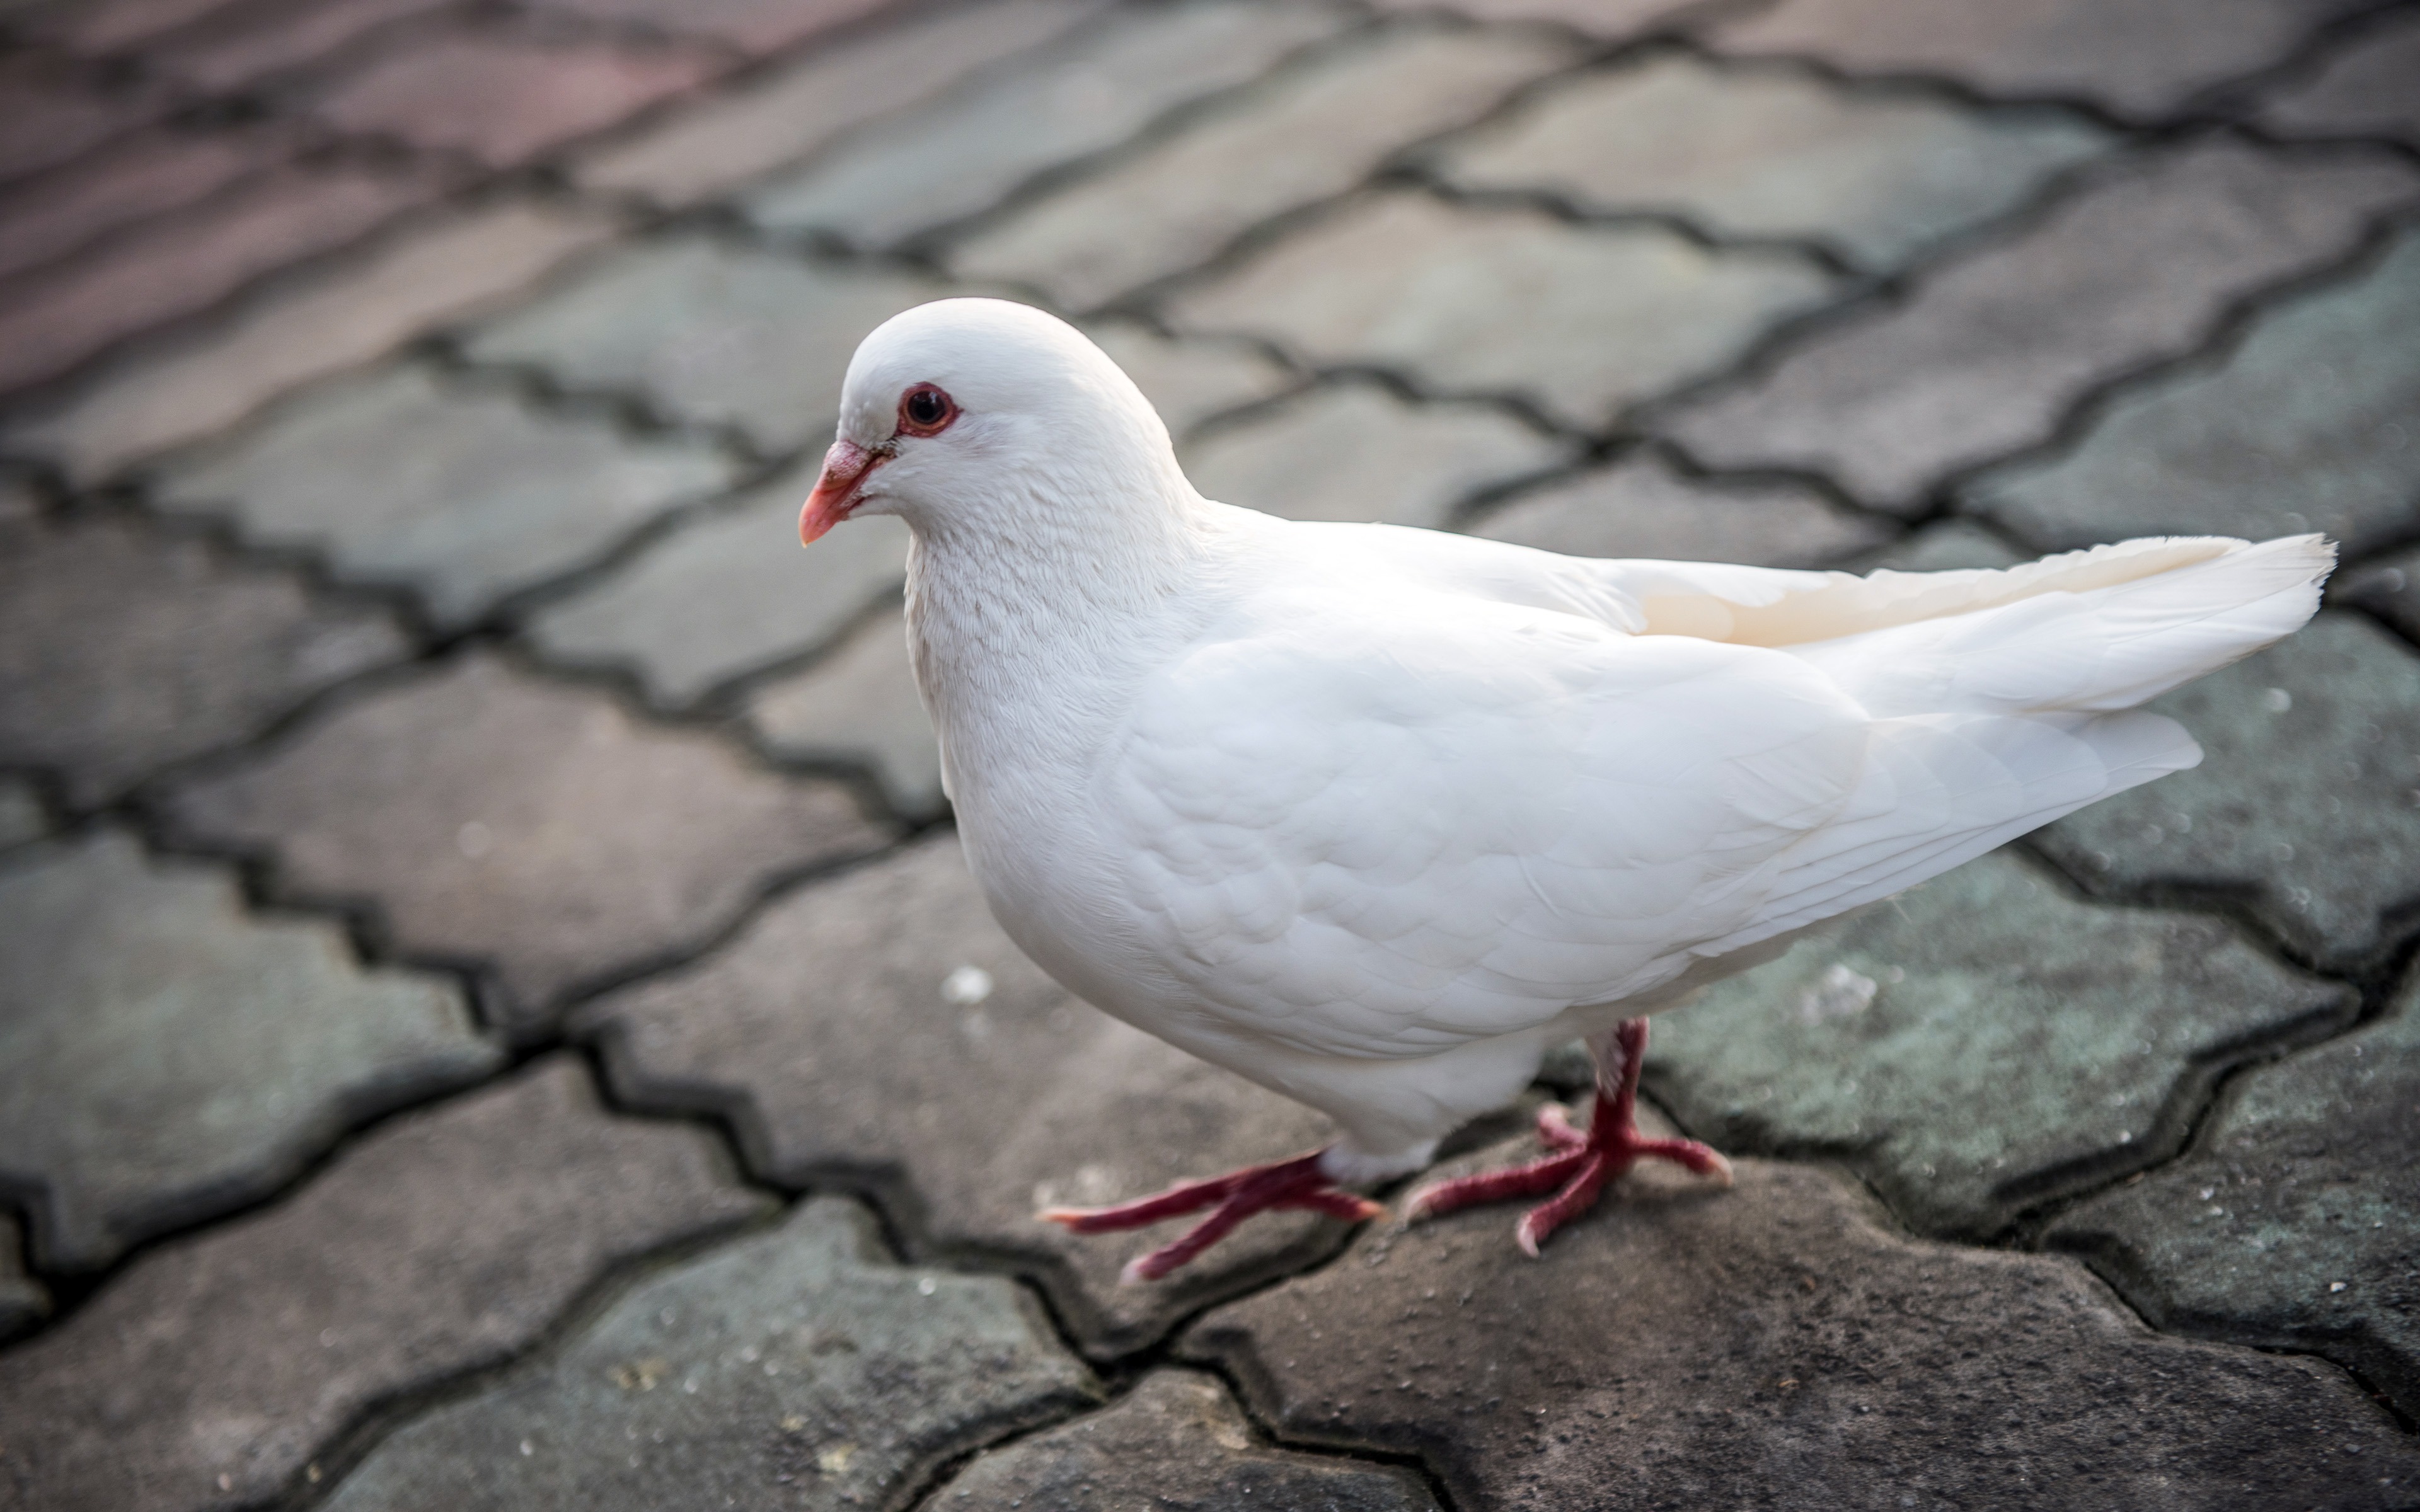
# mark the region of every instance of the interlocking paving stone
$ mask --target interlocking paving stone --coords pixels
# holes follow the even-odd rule
[[[937,1492],[931,1505],[957,1512],[1005,1512],[1028,1506],[1077,1512],[1121,1512],[1136,1506],[1187,1512],[1252,1508],[1328,1512],[1434,1512],[1436,1503],[1410,1473],[1378,1464],[1275,1450],[1262,1444],[1224,1387],[1213,1379],[1183,1371],[1157,1370],[1143,1379],[1124,1399],[1101,1412],[984,1455]]]
[[[2250,1074],[2231,1089],[2207,1134],[2185,1159],[2077,1207],[2059,1220],[2049,1242],[2091,1255],[2145,1314],[2164,1328],[2276,1348],[2315,1350],[2357,1369],[2410,1411],[2420,1402],[2420,1278],[2412,1227],[2420,1208],[2420,1169],[2410,1157],[2420,1145],[2420,985],[2406,990],[2384,1021]]]
[[[510,1022],[523,1027],[563,989],[695,946],[729,921],[772,876],[875,848],[882,838],[832,784],[787,780],[752,769],[719,740],[640,725],[603,694],[538,681],[475,655],[315,719],[263,760],[186,785],[169,799],[176,823],[212,842],[272,849],[282,887],[311,897],[374,901],[401,950],[489,964],[514,997]]]
[[[378,27],[448,6],[451,0],[252,0],[246,4],[231,5],[145,49],[145,66],[201,89],[223,92],[254,85],[325,57]]]
[[[1280,393],[1297,381],[1290,372],[1249,344],[1231,340],[1179,340],[1167,338],[1136,322],[1111,319],[1087,327],[1087,333],[1136,381],[1179,442],[1211,416]]]
[[[10,1185],[38,1189],[36,1243],[46,1269],[88,1270],[107,1264],[141,1239],[269,1195],[361,1118],[484,1077],[501,1065],[501,1051],[476,1038],[458,990],[439,979],[360,968],[339,929],[326,922],[248,918],[231,873],[194,863],[147,860],[132,837],[108,829],[13,854],[0,874],[0,1169]]]
[[[1572,555],[1687,561],[1714,561],[1792,567],[1828,565],[1884,543],[1895,532],[1879,521],[1840,509],[1809,488],[1783,483],[1751,485],[1691,480],[1653,455],[1635,454],[1613,465],[1592,469],[1529,493],[1484,516],[1473,533]]]
[[[1246,421],[1210,432],[1180,453],[1190,480],[1206,497],[1297,519],[1374,521],[1435,528],[1445,526],[1459,501],[1478,490],[1561,466],[1575,454],[1572,445],[1542,436],[1498,409],[1477,405],[1410,405],[1372,383],[1321,385]]]
[[[2386,1508],[2409,1505],[2420,1449],[2329,1365],[2152,1335],[2071,1260],[1911,1242],[1884,1231],[1850,1184],[1823,1170],[1743,1160],[1734,1190],[1706,1191],[1657,1166],[1529,1260],[1512,1243],[1506,1210],[1481,1210],[1364,1242],[1326,1269],[1215,1311],[1182,1340],[1182,1351],[1227,1363],[1277,1431],[1291,1439],[1419,1453],[1463,1504],[1544,1512],[1618,1486],[1621,1504],[1645,1506],[2178,1506]]]
[[[909,538],[905,523],[893,517],[871,517],[835,531],[803,553],[797,548],[799,512],[816,477],[820,459],[812,459],[752,489],[735,505],[686,522],[617,571],[536,615],[529,634],[545,656],[573,665],[627,666],[638,675],[651,701],[666,708],[682,708],[731,678],[814,650],[829,641],[904,580]]]
[[[358,258],[297,278],[273,298],[248,306],[222,324],[145,351],[140,362],[113,367],[52,403],[13,417],[0,438],[8,450],[46,455],[81,483],[96,481],[172,446],[215,433],[306,381],[365,364],[439,321],[473,316],[607,234],[609,223],[588,212],[509,203],[480,209],[433,212]]]
[[[1938,476],[2048,440],[2070,407],[2102,380],[2193,350],[2234,301],[2346,255],[2377,212],[2413,197],[2420,176],[2363,154],[2284,155],[2217,138],[2114,162],[2020,237],[1965,252],[1931,272],[1908,301],[1871,304],[1807,336],[1752,379],[1680,409],[1665,425],[1707,462],[1822,469],[1873,504],[1915,513]]]
[[[2420,15],[2406,11],[2385,17],[2332,57],[2316,72],[2269,96],[2257,114],[2263,125],[2288,134],[2395,137],[2420,146]]]
[[[163,472],[155,497],[163,510],[231,518],[249,542],[312,548],[348,581],[411,587],[440,625],[454,628],[474,622],[506,597],[595,561],[637,528],[682,503],[727,487],[737,467],[720,452],[688,441],[624,437],[598,423],[538,412],[509,393],[448,387],[421,366],[410,365],[316,393],[249,431]]]
[[[86,54],[105,54],[137,46],[210,12],[229,8],[233,0],[100,0],[96,3],[50,7],[31,19],[36,36]]]
[[[1719,69],[1687,55],[1667,55],[1631,69],[1586,75],[1527,100],[1512,116],[1456,140],[1436,155],[1441,175],[1466,189],[1547,192],[1588,212],[1677,211],[1717,235],[1821,239],[1872,269],[1890,269],[1924,246],[2013,208],[2050,175],[2106,147],[2109,135],[2063,111],[1960,111],[1921,96],[1848,92],[1796,72]]]
[[[1421,11],[1449,8],[1477,20],[1501,22],[1542,21],[1559,23],[1596,36],[1616,37],[1646,30],[1652,24],[1691,8],[1695,0],[1374,0],[1381,10]]]
[[[411,165],[391,169],[331,164],[288,166],[258,175],[219,195],[144,227],[140,233],[0,285],[0,389],[17,388],[59,376],[117,341],[209,306],[261,274],[351,240],[406,208],[432,198],[455,181],[452,175],[432,167]]]
[[[2349,990],[2291,974],[2206,915],[2101,907],[2073,900],[2042,870],[2000,852],[1867,910],[1773,964],[1715,987],[1698,1002],[1657,1020],[1649,1056],[1650,1090],[1691,1130],[1730,1149],[1838,1152],[1853,1165],[1906,1225],[1937,1237],[1981,1239],[2004,1228],[2024,1206],[2175,1149],[2228,1053],[2286,1032],[2349,1021],[2358,1006]]]
[[[392,136],[420,147],[462,152],[491,167],[515,166],[696,85],[721,69],[721,60],[711,52],[667,44],[639,47],[598,40],[519,36],[500,28],[433,34],[407,45],[368,50],[363,66],[331,79],[310,92],[307,109],[341,130]]]
[[[2073,872],[2104,888],[2209,885],[2245,896],[2256,915],[2301,951],[2323,963],[2350,966],[2389,943],[2380,918],[2420,896],[2420,656],[2357,615],[2327,613],[2280,645],[2147,705],[2183,722],[2205,748],[2203,765],[2097,805],[2040,832],[2038,839]]]
[[[80,69],[54,57],[27,51],[0,62],[0,180],[29,174],[72,160],[115,136],[160,117],[169,105],[160,91],[144,88],[99,89]]]
[[[1566,424],[1593,429],[1637,400],[1720,369],[1775,321],[1821,302],[1838,282],[1806,258],[1781,252],[1711,252],[1661,226],[1576,226],[1531,209],[1457,208],[1415,192],[1368,194],[1169,303],[1171,318],[1183,329],[1263,335],[1311,363],[1373,365],[1405,370],[1428,386],[1454,392],[1518,394]]]
[[[1187,101],[1254,79],[1291,50],[1340,29],[1346,14],[1316,0],[1195,0],[1187,4],[1111,13],[1056,54],[912,116],[890,130],[862,136],[796,173],[782,176],[750,193],[741,203],[752,220],[773,230],[830,232],[864,246],[890,245],[987,208],[1040,171],[1120,145],[1160,115]]]
[[[892,0],[544,0],[544,9],[585,16],[600,21],[630,23],[667,32],[706,37],[759,53],[779,49],[879,10]]]
[[[1990,5],[1945,3],[1941,0],[1788,0],[1781,5],[1743,13],[1712,28],[1716,44],[1731,52],[1807,55],[1859,73],[1943,75],[1994,94],[2021,97],[2081,97],[2136,117],[2157,117],[2174,111],[2210,86],[2276,63],[2322,23],[2363,8],[2368,0],[1999,0]]]
[[[40,838],[49,831],[49,821],[38,795],[29,783],[14,778],[0,777],[0,850],[10,849]]]
[[[1985,476],[1964,490],[1962,501],[2044,548],[2062,548],[2144,534],[2215,533],[2257,539],[2313,531],[2326,532],[2353,552],[2407,537],[2420,526],[2420,231],[2403,235],[2376,268],[2350,282],[2331,285],[2268,311],[2221,361],[2120,395],[2065,455]]]
[[[766,1211],[768,1202],[735,1182],[720,1145],[702,1129],[609,1116],[578,1062],[561,1057],[506,1083],[385,1124],[342,1152],[287,1202],[143,1254],[61,1325],[0,1357],[0,1415],[13,1429],[0,1448],[0,1478],[33,1506],[149,1512],[253,1505],[303,1478],[314,1453],[372,1404],[504,1361],[536,1341],[577,1298],[618,1265],[675,1241],[696,1238]]]
[[[804,671],[768,682],[751,693],[745,708],[746,722],[760,746],[777,758],[798,761],[840,761],[870,769],[891,806],[912,821],[936,817],[945,805],[937,735],[917,690],[907,639],[903,606],[895,602],[861,623],[841,643]]]
[[[2382,560],[2372,565],[2342,576],[2340,595],[2371,609],[2414,641],[2420,641],[2420,549],[2412,549]]]
[[[21,1230],[15,1218],[0,1212],[0,1342],[34,1328],[51,1310],[48,1292],[24,1271]]]
[[[1332,51],[1187,130],[1032,203],[961,244],[950,261],[964,275],[1033,284],[1070,307],[1086,308],[1203,262],[1254,224],[1351,188],[1402,147],[1480,116],[1520,85],[1571,59],[1571,49],[1545,35],[1527,32],[1450,32],[1405,25],[1358,46]]]
[[[314,601],[291,575],[229,561],[199,541],[169,538],[117,518],[49,525],[0,521],[0,761],[54,769],[76,805],[99,805],[171,763],[247,738],[319,688],[405,656],[409,645],[389,616],[372,608]]]
[[[1128,1257],[1182,1231],[1179,1224],[1105,1240],[1075,1237],[1033,1217],[1040,1205],[1101,1203],[1301,1150],[1326,1137],[1323,1119],[1076,1002],[1024,959],[992,923],[952,836],[941,834],[880,863],[784,897],[702,964],[610,995],[580,1011],[574,1028],[599,1035],[616,1087],[638,1106],[654,1103],[733,1109],[752,1166],[788,1181],[863,1181],[890,1190],[937,1253],[1012,1257],[1032,1267],[1085,1348],[1120,1352],[1147,1342],[1208,1300],[1302,1262],[1337,1242],[1340,1226],[1296,1214],[1256,1219],[1180,1276],[1150,1287],[1120,1287],[1116,1273]]]
[[[1951,518],[1934,522],[1863,562],[1861,569],[1885,568],[1910,572],[1947,571],[1978,568],[2002,568],[2018,564],[2028,557],[2009,548],[2002,539],[1970,520]]]
[[[289,133],[271,127],[204,132],[158,128],[135,132],[73,164],[42,175],[0,193],[0,273],[16,273],[144,218],[194,203],[286,155],[294,146]]]
[[[1099,11],[1097,0],[1004,0],[989,5],[947,8],[811,54],[799,63],[719,95],[625,141],[601,147],[576,160],[571,173],[583,189],[642,196],[663,205],[691,205],[807,157],[856,127],[917,106],[974,71],[1045,40]]]
[[[686,238],[635,247],[600,260],[557,290],[478,331],[464,345],[473,361],[534,364],[575,388],[637,390],[655,407],[683,420],[737,426],[768,454],[785,451],[833,434],[843,378],[855,347],[870,330],[897,312],[952,292],[930,279],[724,247],[709,240]]]
[[[679,1506],[827,1509],[895,1504],[900,1490],[953,1454],[1098,1399],[1091,1371],[1059,1347],[1040,1308],[1010,1280],[904,1268],[884,1251],[871,1215],[857,1204],[826,1197],[806,1203],[780,1229],[737,1242],[639,1285],[547,1363],[411,1423],[378,1449],[326,1504],[335,1512],[449,1506],[469,1509],[573,1505],[611,1512]]]

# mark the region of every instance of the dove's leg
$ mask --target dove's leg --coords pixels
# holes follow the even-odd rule
[[[1667,1159],[1730,1185],[1732,1168],[1725,1157],[1706,1145],[1692,1140],[1647,1138],[1636,1127],[1637,1087],[1648,1034],[1647,1019],[1627,1020],[1590,1043],[1598,1066],[1597,1094],[1590,1127],[1584,1133],[1572,1127],[1561,1106],[1551,1104],[1539,1116],[1539,1136],[1558,1153],[1519,1167],[1431,1183],[1412,1196],[1405,1216],[1413,1221],[1479,1204],[1553,1193],[1550,1199],[1528,1211],[1516,1228],[1516,1242],[1532,1257],[1554,1230],[1594,1205],[1603,1188],[1643,1158]]]
[[[1219,1177],[1180,1184],[1152,1197],[1099,1209],[1050,1208],[1038,1215],[1078,1233],[1099,1233],[1144,1227],[1209,1207],[1209,1214],[1177,1240],[1129,1263],[1121,1274],[1126,1282],[1157,1279],[1189,1261],[1251,1214],[1274,1209],[1304,1209],[1356,1223],[1384,1214],[1379,1204],[1338,1188],[1320,1164],[1325,1151],[1315,1151],[1285,1161],[1240,1169]]]

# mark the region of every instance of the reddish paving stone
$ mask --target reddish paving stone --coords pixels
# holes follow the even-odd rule
[[[1123,1262],[1182,1229],[1172,1223],[1142,1234],[1081,1239],[1034,1218],[1037,1207],[1142,1196],[1177,1181],[1299,1151],[1326,1137],[1325,1122],[1308,1110],[1196,1060],[1073,999],[1023,958],[991,920],[951,835],[941,834],[886,860],[782,898],[705,962],[607,996],[580,1011],[574,1031],[599,1037],[617,1089],[636,1103],[733,1111],[752,1167],[787,1182],[866,1183],[889,1194],[921,1246],[939,1256],[1001,1257],[1033,1272],[1087,1350],[1122,1353],[1155,1338],[1203,1304],[1303,1263],[1338,1242],[1339,1226],[1296,1213],[1257,1219],[1173,1279],[1143,1288],[1116,1282]]]
[[[1219,1381],[1188,1371],[1156,1370],[1115,1404],[1100,1412],[982,1455],[936,1492],[929,1505],[956,1512],[1008,1512],[1028,1506],[1076,1512],[1124,1512],[1129,1508],[1166,1508],[1177,1512],[1242,1512],[1246,1507],[1293,1512],[1435,1512],[1436,1502],[1410,1473],[1395,1467],[1275,1449],[1264,1443]]]
[[[711,737],[639,724],[604,694],[535,680],[486,656],[472,656],[318,716],[262,758],[175,790],[166,808],[179,830],[211,843],[266,850],[275,858],[277,886],[297,896],[371,902],[401,952],[489,964],[511,996],[506,1015],[515,1028],[534,1027],[565,991],[695,947],[729,922],[775,876],[878,847],[882,840],[838,786],[764,774]]]
[[[2420,176],[2381,156],[2267,152],[2224,138],[2146,153],[2092,173],[2086,186],[2018,238],[1962,253],[1931,272],[1908,301],[1871,304],[1810,333],[1745,382],[1679,407],[1661,424],[1703,461],[1723,466],[1795,468],[1824,471],[1871,504],[1911,514],[1925,506],[1928,486],[1946,473],[2046,441],[2075,401],[2115,376],[2192,351],[2238,300],[2346,256],[2380,213],[2420,196]]]
[[[315,86],[305,102],[311,113],[347,131],[386,134],[425,148],[463,152],[492,168],[518,165],[578,137],[593,133],[706,80],[724,66],[713,53],[668,44],[645,46],[520,35],[498,28],[431,33],[405,48],[377,50],[362,67]]]
[[[1910,1242],[1884,1229],[1852,1183],[1817,1168],[1741,1161],[1735,1189],[1709,1191],[1656,1166],[1528,1260],[1513,1244],[1505,1210],[1482,1210],[1363,1240],[1332,1266],[1215,1311],[1181,1341],[1181,1353],[1229,1366],[1264,1418],[1289,1440],[1419,1454],[1463,1504],[1534,1512],[1611,1503],[1646,1507],[2046,1507],[2086,1512],[2118,1506],[2402,1508],[2420,1481],[2420,1446],[2327,1365],[2152,1335],[2071,1260]]]
[[[0,1183],[34,1194],[36,1247],[47,1270],[94,1271],[136,1242],[271,1196],[363,1119],[482,1079],[501,1068],[503,1053],[475,1035],[458,987],[443,979],[361,967],[341,931],[329,921],[251,918],[228,869],[147,857],[133,838],[111,827],[15,853],[0,872]]]
[[[875,14],[897,0],[541,0],[543,9],[610,23],[634,23],[668,33],[701,37],[736,45],[755,54],[786,48],[814,35]]]
[[[2342,575],[2334,586],[2343,599],[2367,609],[2401,632],[2409,640],[2420,644],[2420,548],[2407,550]]]
[[[1785,0],[1713,25],[1712,39],[1728,52],[1813,56],[1836,67],[1865,73],[1941,75],[1994,94],[2018,97],[2079,97],[2136,117],[2154,118],[2172,113],[2211,86],[2280,62],[2324,23],[2363,8],[2371,0],[1998,0],[1979,5],[1962,0]]]
[[[611,223],[590,213],[507,203],[481,209],[438,211],[414,220],[354,258],[297,276],[272,298],[251,303],[224,321],[145,350],[141,362],[112,365],[54,400],[13,416],[0,435],[8,450],[46,456],[80,482],[98,481],[177,444],[189,443],[222,429],[304,382],[365,364],[440,322],[476,315],[608,234]]]
[[[571,173],[583,189],[632,195],[668,206],[693,205],[803,158],[855,128],[896,112],[905,113],[978,69],[1042,42],[1100,10],[1098,0],[1001,0],[987,5],[941,8],[829,48],[816,49],[800,62],[716,95],[623,142],[601,147],[575,161]]]
[[[70,252],[108,232],[202,200],[229,184],[287,156],[296,145],[296,134],[278,128],[258,126],[204,132],[162,128],[140,131],[78,162],[57,168],[0,193],[0,275],[13,274]]]
[[[315,601],[290,574],[228,561],[204,542],[172,538],[121,520],[98,519],[51,526],[29,522],[0,523],[0,762],[53,769],[70,802],[88,807],[111,800],[146,777],[175,763],[248,738],[322,687],[406,656],[410,645],[388,615],[370,608]]]
[[[455,183],[455,175],[425,164],[391,169],[331,163],[278,167],[79,257],[0,284],[0,391],[58,377],[118,341],[210,306],[263,273],[354,239],[409,207],[431,200]]]
[[[234,0],[91,0],[87,3],[53,6],[34,18],[33,32],[46,39],[86,53],[106,54],[130,49],[229,6]]]
[[[1683,476],[1659,455],[1636,453],[1624,460],[1546,485],[1487,513],[1472,530],[1478,535],[1572,555],[1679,561],[1711,561],[1792,567],[1825,566],[1879,546],[1895,532],[1885,523],[1841,509],[1811,489],[1795,485],[1700,482]]]
[[[108,140],[166,114],[173,101],[157,89],[139,87],[100,88],[79,68],[52,54],[23,53],[0,61],[0,181],[67,162]]]
[[[1599,38],[1625,37],[1648,31],[1668,19],[1697,7],[1699,0],[1374,0],[1381,11],[1433,11],[1446,8],[1482,22],[1554,22]]]
[[[248,88],[320,59],[387,23],[458,4],[458,0],[247,0],[226,7],[153,44],[145,53],[145,66],[199,89],[221,93]]]
[[[59,1326],[0,1357],[0,1415],[12,1428],[0,1451],[0,1479],[32,1506],[163,1512],[251,1505],[307,1482],[312,1457],[375,1403],[502,1363],[537,1341],[578,1298],[619,1265],[675,1241],[697,1238],[767,1211],[768,1201],[735,1182],[717,1141],[697,1128],[618,1118],[603,1111],[580,1063],[558,1057],[502,1085],[387,1124],[348,1148],[287,1202],[145,1253]]]
[[[2420,13],[2406,9],[2390,13],[2360,32],[2315,71],[2297,82],[2270,93],[2257,111],[2257,119],[2271,129],[2288,135],[2391,137],[2420,147]]]

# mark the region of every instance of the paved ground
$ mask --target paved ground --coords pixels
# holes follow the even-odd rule
[[[2420,5],[2355,0],[16,0],[0,17],[0,1503],[30,1508],[2420,1508]],[[1161,404],[1207,492],[1283,513],[1395,519],[1597,553],[1950,567],[2156,531],[2330,532],[2348,561],[2308,633],[2173,699],[2211,760],[1928,885],[1659,1025],[1648,1082],[1658,1115],[1741,1157],[1727,1195],[1647,1172],[1532,1264],[1488,1211],[1403,1232],[1264,1220],[1174,1285],[1116,1287],[1130,1242],[1067,1242],[1030,1216],[1305,1146],[1312,1119],[1071,1003],[992,929],[963,872],[899,640],[900,531],[857,525],[801,555],[789,535],[854,341],[889,313],[948,289],[1009,290],[1082,318]],[[1456,1162],[1519,1149],[1520,1114],[1466,1133]]]

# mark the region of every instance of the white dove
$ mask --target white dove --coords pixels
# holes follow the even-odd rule
[[[911,528],[908,634],[969,864],[1005,933],[1066,988],[1122,1020],[1334,1119],[1342,1136],[1325,1149],[1111,1208],[1044,1214],[1089,1233],[1212,1210],[1191,1232],[1127,1266],[1129,1279],[1164,1275],[1259,1210],[1294,1207],[1360,1220],[1384,1211],[1349,1190],[1422,1168],[1445,1133],[1515,1098],[1555,1044],[1586,1037],[1599,1065],[1596,1112],[1583,1134],[1551,1109],[1540,1127],[1558,1153],[1527,1167],[1429,1186],[1412,1214],[1552,1191],[1516,1230],[1528,1252],[1642,1155],[1729,1180],[1729,1163],[1701,1143],[1642,1138],[1631,1117],[1648,1014],[1778,953],[1810,926],[1931,877],[2065,813],[2200,760],[2181,727],[2132,706],[2272,643],[2311,617],[2335,551],[2323,539],[2145,538],[1998,571],[1835,573],[1574,557],[1412,528],[1290,521],[1199,496],[1150,403],[1110,359],[1071,326],[1015,302],[953,298],[902,313],[866,337],[847,369],[838,436],[800,519],[804,542],[858,515],[896,514]]]

